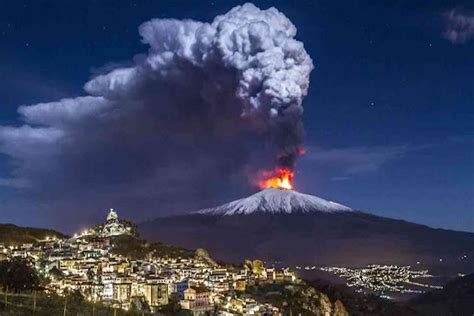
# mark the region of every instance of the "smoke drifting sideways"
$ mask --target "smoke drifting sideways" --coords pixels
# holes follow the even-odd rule
[[[261,169],[270,169],[279,164],[292,167],[302,145],[302,102],[307,92],[313,64],[302,43],[295,39],[297,30],[290,20],[275,8],[262,10],[248,3],[217,17],[210,24],[191,20],[155,19],[143,23],[138,29],[143,43],[149,45],[148,53],[134,56],[132,67],[117,68],[95,76],[84,87],[87,95],[58,101],[18,107],[23,126],[0,126],[0,152],[8,157],[14,169],[1,183],[21,183],[30,197],[44,201],[56,200],[55,204],[44,204],[46,209],[71,209],[74,203],[77,213],[90,206],[96,212],[98,207],[113,205],[143,210],[148,217],[160,211],[192,210],[218,200],[225,191],[234,192],[249,190],[249,176]]]

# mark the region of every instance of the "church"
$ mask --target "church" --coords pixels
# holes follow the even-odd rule
[[[126,222],[119,219],[117,213],[111,208],[107,216],[106,221],[101,230],[99,234],[103,237],[106,237],[122,235],[132,235],[132,226]]]

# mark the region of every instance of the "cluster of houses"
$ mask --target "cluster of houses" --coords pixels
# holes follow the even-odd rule
[[[272,305],[260,303],[245,292],[248,287],[257,284],[283,282],[298,282],[294,273],[288,270],[265,267],[260,260],[246,261],[242,267],[220,266],[206,256],[196,255],[185,258],[179,257],[160,256],[156,253],[143,260],[135,260],[112,252],[114,246],[112,240],[116,236],[133,234],[133,227],[120,220],[112,209],[108,214],[106,222],[69,239],[50,238],[34,244],[24,244],[20,246],[0,247],[0,254],[5,258],[20,256],[34,259],[36,270],[50,279],[47,289],[61,295],[69,291],[80,291],[89,301],[99,301],[118,308],[130,309],[133,305],[138,308],[148,309],[153,312],[171,303],[179,304],[181,308],[190,310],[195,315],[202,315],[209,311],[215,311],[220,315],[280,315],[280,311]]]

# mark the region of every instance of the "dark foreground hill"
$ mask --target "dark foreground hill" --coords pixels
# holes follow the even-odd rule
[[[428,315],[418,311],[403,303],[398,302],[394,302],[390,300],[384,299],[372,294],[357,293],[353,289],[341,284],[333,284],[327,281],[319,279],[307,281],[308,284],[319,291],[326,294],[331,301],[339,300],[350,313],[351,316],[364,316],[368,315],[387,316],[417,316]]]
[[[408,303],[410,307],[424,315],[439,316],[470,316],[474,315],[474,273],[456,279],[446,284],[443,289],[430,292],[421,295],[415,298]]]
[[[33,243],[38,241],[43,240],[47,237],[66,238],[66,235],[63,234],[54,230],[49,229],[26,227],[20,227],[13,224],[0,224],[0,244],[10,245],[12,244],[29,243]]]
[[[419,262],[424,266],[458,272],[463,271],[467,273],[474,270],[474,234],[433,228],[404,221],[381,217],[361,212],[294,212],[289,214],[281,213],[273,214],[262,212],[255,212],[247,215],[193,214],[160,218],[150,222],[143,223],[140,227],[141,235],[149,240],[157,240],[191,249],[201,247],[207,249],[214,258],[232,262],[241,262],[246,258],[258,258],[270,261],[282,261],[288,264],[307,264],[357,266],[376,263],[389,264],[413,265]]]

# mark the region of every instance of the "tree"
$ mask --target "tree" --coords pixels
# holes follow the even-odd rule
[[[88,307],[86,303],[85,299],[81,292],[78,290],[74,290],[72,291],[66,292],[64,296],[64,302],[66,310],[68,315],[78,315],[83,314],[88,311]]]
[[[176,295],[172,294],[169,299],[169,303],[167,305],[161,306],[163,307],[159,310],[158,315],[175,316],[181,316],[192,315],[192,311],[182,309],[178,299]]]
[[[95,273],[93,269],[91,268],[89,268],[87,272],[87,277],[88,281],[92,282],[93,280],[94,282],[95,274]]]
[[[215,316],[219,315],[219,309],[217,305],[214,305],[214,307],[212,311],[206,311],[204,315],[207,316]]]
[[[150,308],[145,298],[141,296],[138,297],[133,297],[131,301],[131,308],[130,306],[129,312],[133,315],[141,315],[146,312],[146,313],[150,313]]]
[[[57,280],[62,280],[64,278],[64,274],[61,270],[56,267],[53,267],[53,268],[49,270],[49,275],[53,278]]]
[[[126,227],[130,227],[130,231],[131,235],[137,238],[139,237],[139,235],[138,226],[134,223],[128,220],[124,219],[121,219],[118,221]]]
[[[0,261],[0,285],[5,289],[17,292],[28,291],[35,289],[38,287],[40,281],[36,271],[29,260],[22,258],[13,258],[12,260],[8,260]]]

